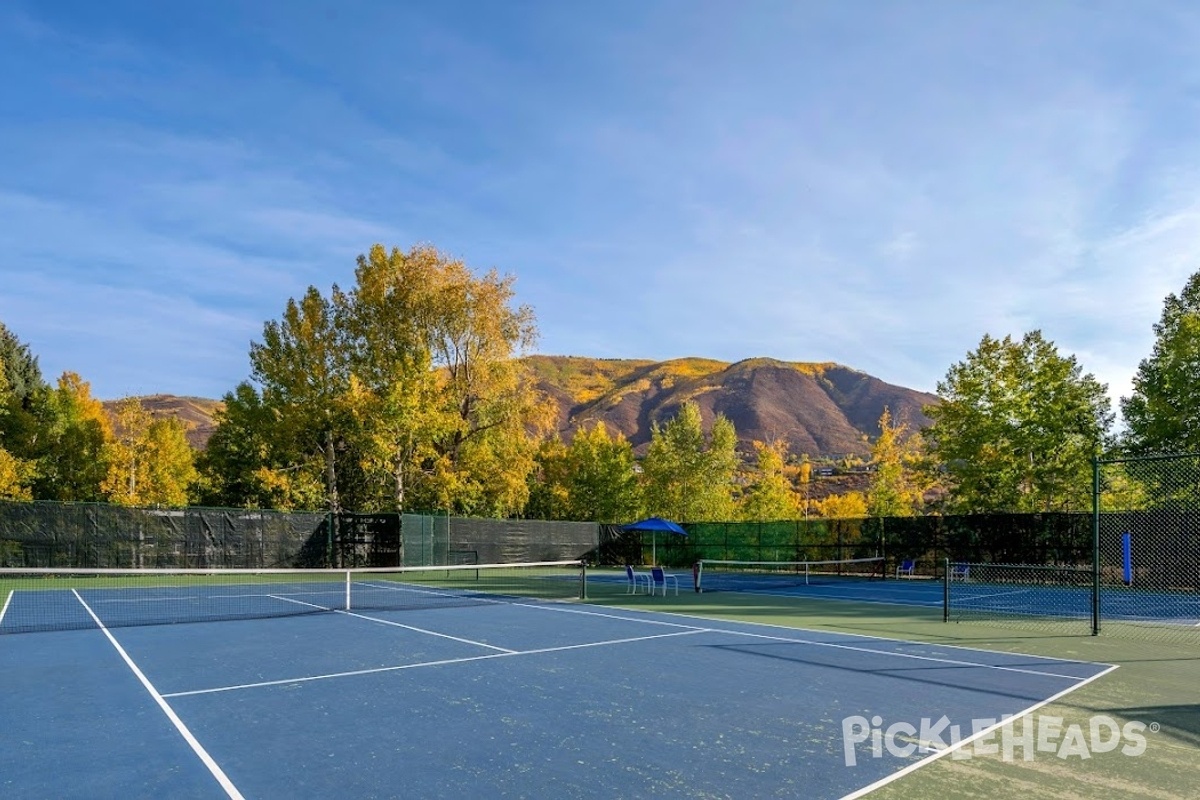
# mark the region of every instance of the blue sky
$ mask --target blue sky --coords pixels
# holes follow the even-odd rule
[[[351,285],[355,257],[376,242],[404,248],[427,242],[473,266],[515,274],[518,300],[534,307],[542,335],[536,352],[618,358],[704,357],[836,361],[911,388],[929,390],[982,339],[1038,329],[1121,396],[1150,348],[1163,300],[1200,267],[1200,8],[1192,2],[729,2],[628,0],[536,2],[38,2],[6,0],[0,14],[0,320],[33,348],[48,379],[78,371],[102,399],[157,392],[219,397],[249,376],[248,346],[307,286]]]

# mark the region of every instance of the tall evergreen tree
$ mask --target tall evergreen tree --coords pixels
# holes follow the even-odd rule
[[[44,444],[44,437],[40,437],[42,425],[39,415],[43,409],[48,390],[37,362],[28,345],[21,341],[0,321],[0,371],[3,375],[5,389],[0,404],[0,447],[24,465],[21,469],[26,478],[31,478],[29,462],[36,461]]]
[[[28,345],[22,342],[0,321],[0,367],[4,372],[10,399],[26,410],[31,410],[39,394],[48,389],[41,372],[37,357],[33,355]]]

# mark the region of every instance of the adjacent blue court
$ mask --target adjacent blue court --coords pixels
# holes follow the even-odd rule
[[[942,609],[944,604],[944,587],[941,579],[907,578],[869,580],[858,577],[814,576],[809,583],[784,575],[759,575],[734,573],[709,581],[720,591],[836,600]],[[986,612],[996,617],[1015,616],[1090,619],[1092,595],[1090,586],[1023,585],[974,579],[951,581],[951,613]],[[1200,595],[1186,591],[1170,592],[1105,584],[1101,590],[1101,619],[1193,627],[1200,626]]]
[[[657,613],[602,608],[576,602],[521,601],[482,603],[402,611],[338,611],[295,617],[104,628],[102,614],[90,628],[0,636],[0,792],[6,797],[322,798],[472,796],[845,797],[946,753],[949,741],[916,742],[910,755],[873,757],[869,743],[846,743],[846,719],[855,717],[920,725],[944,716],[968,736],[974,722],[1027,712],[1114,669],[1106,665]]]

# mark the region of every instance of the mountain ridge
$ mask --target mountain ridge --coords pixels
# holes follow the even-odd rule
[[[885,406],[895,420],[918,429],[930,424],[923,407],[939,401],[935,395],[887,383],[868,374],[834,362],[789,362],[760,356],[732,363],[699,357],[660,361],[535,355],[524,358],[540,388],[558,402],[558,432],[568,441],[578,429],[600,421],[625,435],[640,454],[648,445],[653,427],[671,418],[685,401],[696,401],[706,428],[718,412],[733,421],[742,448],[749,451],[751,442],[784,439],[793,455],[820,458],[867,455]]]
[[[579,429],[603,421],[610,431],[620,431],[641,455],[646,451],[654,425],[663,425],[686,401],[696,402],[707,430],[718,412],[733,421],[742,451],[750,453],[754,441],[786,440],[791,454],[818,459],[868,455],[884,408],[888,408],[894,420],[919,430],[930,423],[922,410],[939,399],[935,395],[887,383],[864,372],[833,362],[790,362],[761,356],[732,362],[696,357],[655,361],[648,359],[607,359],[577,356],[532,355],[522,358],[535,383],[557,406],[556,431],[567,442]],[[176,416],[188,425],[188,438],[194,447],[203,448],[216,426],[212,415],[224,406],[221,400],[161,394],[138,398],[151,414]],[[118,401],[105,401],[111,413]]]

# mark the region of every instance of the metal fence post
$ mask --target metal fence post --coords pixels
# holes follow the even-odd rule
[[[1095,456],[1092,460],[1093,471],[1093,565],[1091,605],[1092,627],[1091,633],[1094,637],[1100,633],[1100,600],[1101,578],[1100,527],[1100,460]]]
[[[950,615],[950,561],[948,557],[943,560],[943,622],[948,622]]]

